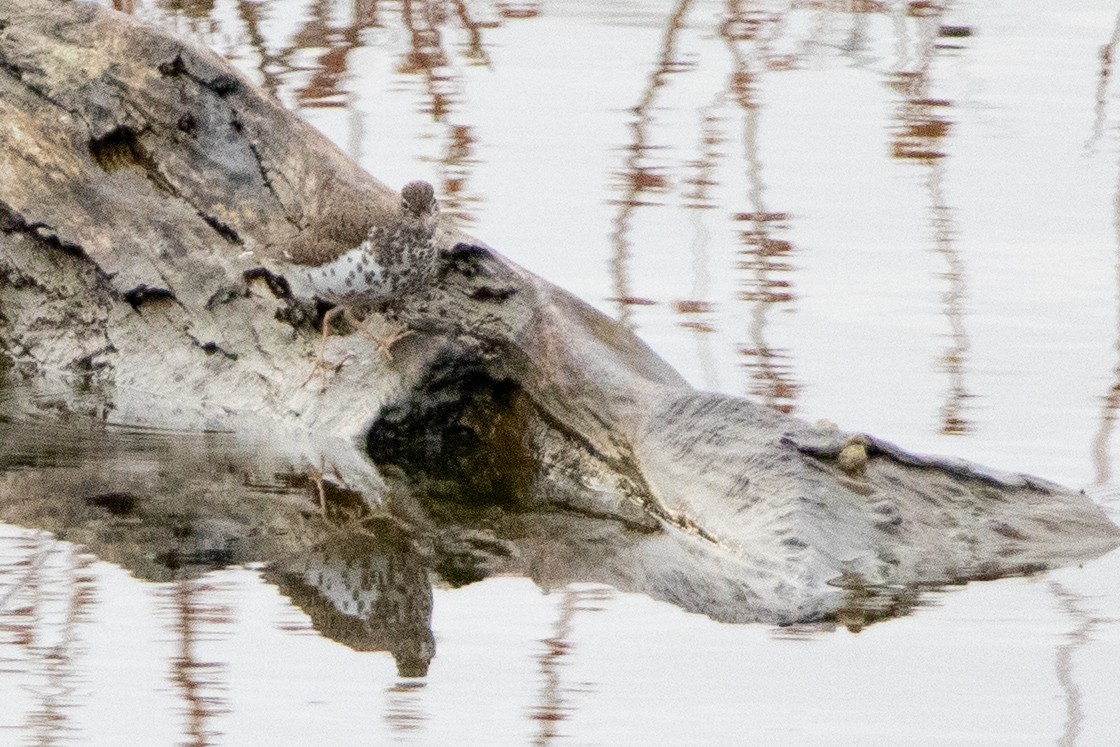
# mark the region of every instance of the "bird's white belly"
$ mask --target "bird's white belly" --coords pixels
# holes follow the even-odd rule
[[[306,295],[314,295],[327,300],[340,300],[351,297],[362,297],[374,300],[384,294],[384,269],[373,259],[372,254],[356,248],[323,265],[312,267],[300,267],[296,273]]]

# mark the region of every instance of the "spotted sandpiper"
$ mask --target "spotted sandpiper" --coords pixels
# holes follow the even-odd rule
[[[346,313],[358,328],[365,332],[364,326],[353,319],[352,311],[387,307],[394,300],[422,290],[435,279],[437,267],[435,236],[439,221],[439,209],[432,185],[423,181],[412,181],[402,189],[399,209],[385,221],[371,227],[358,226],[355,219],[341,215],[326,230],[286,248],[284,258],[292,270],[286,274],[294,297],[308,301],[318,298],[336,305],[323,317],[321,349],[316,366],[308,380],[324,367],[324,352],[331,322],[338,313]],[[366,332],[376,342],[378,350],[391,360],[390,348],[397,341],[412,333],[402,326],[387,337],[378,338]]]

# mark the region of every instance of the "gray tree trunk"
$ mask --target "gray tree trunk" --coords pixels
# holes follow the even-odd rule
[[[399,314],[420,332],[394,347],[395,361],[384,362],[361,333],[332,335],[327,359],[345,362],[325,388],[305,382],[315,356],[319,313],[285,296],[280,249],[350,215],[390,208],[398,195],[354,165],[318,132],[260,92],[218,57],[99,6],[37,0],[1,0],[0,19],[0,397],[8,417],[86,418],[106,423],[201,431],[232,431],[253,447],[246,469],[271,469],[276,459],[337,489],[358,490],[372,507],[404,489],[404,514],[431,522],[430,505],[497,506],[505,512],[483,534],[517,536],[516,548],[495,553],[497,569],[531,573],[544,586],[587,579],[648,593],[721,619],[789,622],[835,616],[867,587],[899,588],[1024,572],[1090,557],[1117,546],[1118,530],[1086,496],[1034,478],[998,475],[969,464],[913,455],[875,438],[858,439],[770,411],[743,399],[697,391],[623,327],[448,225],[441,230],[442,274],[438,292],[404,303]],[[190,500],[208,494],[191,472]]]

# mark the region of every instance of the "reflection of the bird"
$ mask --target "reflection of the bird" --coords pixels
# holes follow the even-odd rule
[[[406,535],[393,523],[368,521],[331,533],[305,553],[276,563],[265,576],[310,617],[314,628],[321,634],[358,651],[389,651],[396,661],[399,673],[405,677],[425,676],[434,653],[434,639],[431,632],[432,594],[425,563]]]
[[[945,38],[958,39],[970,35],[970,27],[941,25],[943,7],[934,3],[910,3],[909,13],[916,27],[914,62],[909,64],[905,36],[907,23],[896,24],[896,63],[889,79],[889,87],[901,96],[896,116],[898,123],[892,142],[892,157],[900,162],[918,164],[928,170],[926,185],[930,202],[930,220],[935,252],[945,259],[946,269],[942,274],[948,285],[942,296],[944,313],[950,325],[949,344],[940,360],[941,368],[948,374],[949,384],[944,403],[941,408],[939,431],[947,435],[961,435],[973,430],[973,423],[964,415],[971,395],[966,384],[966,370],[970,343],[965,321],[967,290],[964,263],[954,244],[954,230],[952,210],[947,203],[943,188],[946,154],[942,143],[949,133],[952,124],[945,114],[952,102],[931,96],[930,70],[937,51],[944,48],[958,48],[955,44],[946,45],[938,41]]]

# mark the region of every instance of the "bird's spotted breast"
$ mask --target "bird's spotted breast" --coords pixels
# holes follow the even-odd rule
[[[367,241],[342,255],[331,262],[320,266],[303,268],[303,277],[311,293],[327,300],[339,302],[352,297],[377,298],[385,294],[387,290],[383,283],[383,269],[372,257]]]

